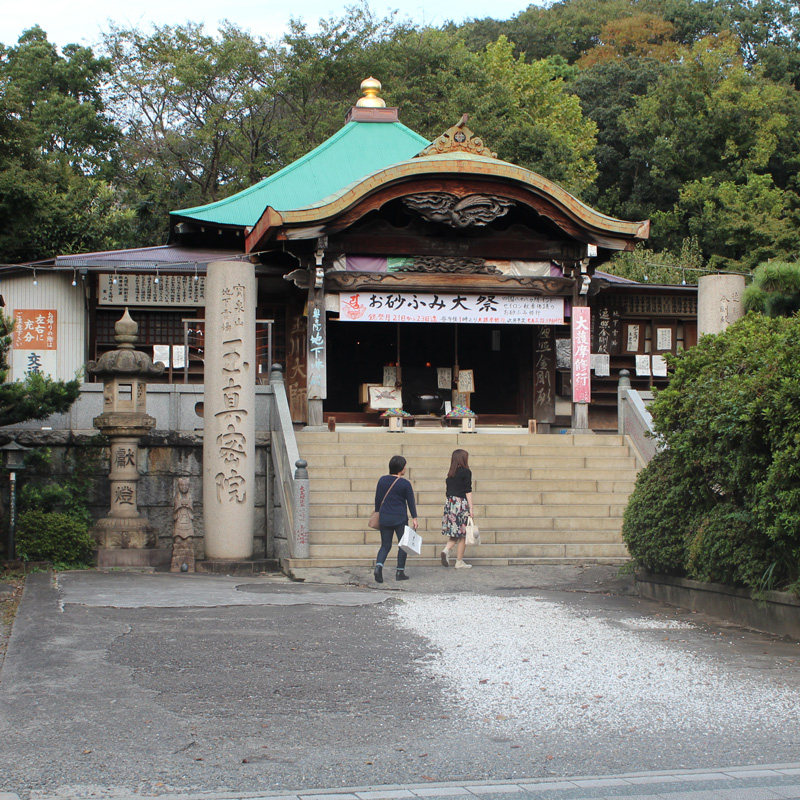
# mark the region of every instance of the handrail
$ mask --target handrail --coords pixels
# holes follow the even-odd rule
[[[618,389],[618,432],[628,437],[642,466],[646,466],[656,453],[660,451],[663,446],[655,433],[652,417],[645,405],[638,391],[631,388],[629,371],[622,369],[620,373]]]
[[[285,387],[282,366],[274,364],[270,373],[270,384],[273,388],[273,403],[270,421],[272,462],[277,476],[283,512],[282,521],[290,558],[308,558],[310,550],[309,527],[309,482],[306,462],[300,458]]]

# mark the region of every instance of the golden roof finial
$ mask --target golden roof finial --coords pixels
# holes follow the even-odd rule
[[[359,99],[356,104],[357,107],[363,107],[382,108],[386,107],[386,103],[382,98],[378,97],[378,92],[380,92],[382,85],[380,81],[371,76],[362,82],[360,88],[365,95]]]

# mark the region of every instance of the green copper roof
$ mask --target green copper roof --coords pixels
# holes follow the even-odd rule
[[[392,164],[412,158],[429,144],[427,140],[400,123],[353,122],[347,124],[322,144],[301,158],[251,187],[227,198],[207,205],[170,212],[174,215],[207,223],[238,226],[254,226],[268,206],[279,212],[298,209],[314,204],[365,176]]]

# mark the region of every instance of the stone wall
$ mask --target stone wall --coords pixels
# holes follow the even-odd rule
[[[171,547],[174,480],[178,477],[188,477],[191,483],[194,506],[194,525],[197,538],[197,558],[204,558],[203,540],[204,528],[202,493],[202,467],[203,419],[196,411],[202,412],[203,386],[148,386],[148,413],[157,419],[157,428],[142,439],[139,451],[138,507],[156,531],[160,547]],[[49,447],[52,454],[52,480],[62,482],[69,468],[66,454],[71,451],[97,452],[99,432],[93,430],[91,420],[102,412],[102,385],[88,384],[82,387],[81,396],[68,414],[56,415],[44,421],[0,428],[0,446],[13,438],[26,447]],[[268,425],[272,395],[270,386],[257,386],[257,402],[256,465],[254,523],[254,559],[272,558],[285,549],[276,523],[281,510],[275,508],[270,437]],[[94,520],[108,514],[110,505],[107,448],[101,448],[102,452],[88,506]],[[7,502],[7,481],[0,494],[3,503]],[[29,479],[22,473],[19,486]]]

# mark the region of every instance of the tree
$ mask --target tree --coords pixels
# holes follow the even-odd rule
[[[783,588],[800,589],[800,419],[796,412],[796,400],[800,393],[800,316],[767,318],[752,312],[719,335],[705,335],[695,347],[667,358],[673,373],[668,387],[659,392],[650,408],[656,429],[666,447],[661,458],[652,462],[640,475],[625,516],[623,533],[633,556],[649,567],[658,559],[658,569],[702,580],[747,586],[752,589]],[[675,532],[654,526],[660,512],[675,515],[667,506],[678,497],[691,498],[685,505],[687,522],[681,520],[682,542],[675,542]]]
[[[770,175],[749,174],[743,183],[706,178],[684,184],[680,190],[679,200],[670,212],[657,212],[652,215],[656,243],[671,243],[687,235],[697,238],[710,270],[752,270],[765,259],[790,257],[800,252],[800,232],[796,208],[797,196],[775,186]]]
[[[593,152],[597,128],[593,121],[584,117],[578,98],[568,92],[564,80],[559,76],[561,63],[541,60],[528,63],[523,54],[515,58],[512,44],[502,35],[497,42],[488,46],[480,58],[485,84],[481,93],[475,95],[476,116],[481,120],[480,134],[502,158],[533,170],[561,184],[569,191],[580,196],[590,193],[597,173]]]
[[[211,202],[253,184],[281,164],[276,154],[274,124],[279,100],[275,89],[280,57],[276,49],[227,23],[221,28],[218,38],[205,34],[201,24],[155,27],[151,33],[113,27],[103,40],[112,68],[109,88],[110,104],[125,136],[120,151],[121,177],[128,205],[139,210],[145,245],[163,242],[169,210]]]
[[[12,425],[30,420],[41,420],[53,414],[66,412],[79,395],[80,383],[77,379],[68,382],[58,381],[38,373],[26,373],[24,380],[6,383],[9,368],[8,355],[12,341],[13,321],[0,312],[0,426]]]
[[[779,189],[786,190],[800,152],[800,97],[790,86],[777,84],[746,68],[738,54],[736,41],[729,39],[705,40],[692,48],[691,56],[680,64],[672,65],[621,120],[636,175],[627,209],[636,219],[658,210],[669,210],[680,199],[682,185],[709,177],[717,182],[732,181],[738,185],[746,184],[750,174],[769,174]],[[688,233],[682,230],[677,234],[682,238]]]
[[[106,113],[101,90],[109,65],[86,48],[68,45],[61,55],[39,27],[24,32],[15,48],[0,48],[0,217],[0,259],[7,262],[39,259],[74,250],[100,250],[130,243],[132,214],[121,206],[110,183],[117,130]]]
[[[635,56],[643,58],[651,58],[657,61],[667,62],[675,59],[678,52],[678,46],[673,39],[675,30],[673,25],[658,15],[650,14],[637,14],[605,23],[600,31],[600,43],[583,54],[577,63],[580,68],[586,68],[604,62]]]
[[[603,266],[603,270],[617,276],[640,282],[665,285],[694,284],[700,276],[714,271],[707,268],[698,244],[694,237],[684,240],[679,251],[675,252],[668,250],[656,252],[644,243],[639,243],[633,251],[623,251],[615,254],[609,262]]]
[[[771,316],[793,316],[800,310],[800,263],[794,262],[773,261],[761,264],[755,270],[752,283],[746,288],[743,299],[744,307],[749,311],[754,311]]]
[[[613,216],[624,217],[629,213],[636,213],[629,205],[641,168],[640,160],[631,156],[627,133],[622,123],[624,113],[634,107],[639,98],[643,97],[657,82],[667,68],[664,64],[648,58],[628,57],[621,60],[608,61],[579,71],[569,83],[569,87],[580,99],[584,116],[592,120],[597,125],[597,139],[594,151],[594,157],[597,167],[596,195],[592,199],[600,210]]]

